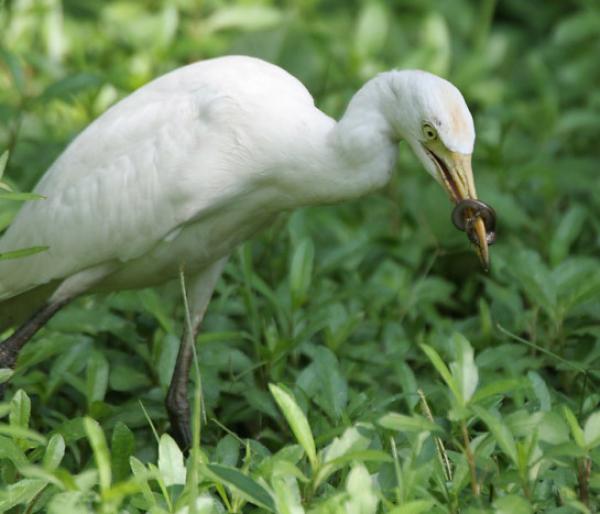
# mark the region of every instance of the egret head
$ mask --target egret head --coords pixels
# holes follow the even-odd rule
[[[452,218],[457,228],[466,231],[470,238],[476,245],[481,262],[486,270],[489,264],[488,244],[493,244],[495,216],[493,210],[477,198],[471,163],[475,134],[472,116],[460,91],[449,82],[433,74],[416,70],[394,72],[391,83],[394,100],[400,104],[394,111],[399,113],[397,119],[391,120],[400,138],[407,141],[425,168],[444,189],[456,205]]]

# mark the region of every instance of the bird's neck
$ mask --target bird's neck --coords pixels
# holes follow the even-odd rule
[[[389,119],[389,113],[386,108],[392,105],[391,92],[388,75],[380,75],[367,83],[354,95],[345,113],[332,132],[332,146],[342,167],[341,174],[350,182],[354,182],[356,196],[366,194],[385,185],[389,180],[397,158],[397,146],[399,139]],[[349,185],[351,194],[353,188]]]
[[[305,193],[304,204],[332,203],[360,197],[383,187],[389,180],[396,161],[398,139],[389,120],[384,106],[389,105],[391,92],[384,74],[380,75],[363,86],[352,99],[345,113],[339,122],[325,124],[311,135],[313,159],[304,164],[299,176],[305,185]]]

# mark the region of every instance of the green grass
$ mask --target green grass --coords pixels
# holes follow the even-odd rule
[[[186,459],[168,435],[164,401],[185,318],[181,290],[177,282],[161,289],[82,298],[57,316],[23,351],[0,412],[0,511],[12,513],[167,512],[396,513],[587,513],[600,509],[600,204],[597,145],[600,138],[600,9],[595,1],[536,2],[463,0],[382,2],[241,2],[63,0],[0,2],[0,231],[7,226],[35,182],[72,137],[119,98],[159,74],[190,61],[232,52],[251,53],[281,65],[305,82],[324,111],[339,117],[352,93],[372,74],[395,67],[420,67],[449,77],[464,93],[475,117],[478,137],[473,161],[480,198],[495,206],[500,220],[490,275],[482,274],[464,236],[450,225],[450,204],[404,146],[392,183],[380,193],[350,204],[297,211],[239,250],[227,266],[196,344],[201,381],[193,371],[196,445]]]

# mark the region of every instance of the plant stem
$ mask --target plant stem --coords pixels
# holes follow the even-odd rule
[[[480,51],[482,51],[484,46],[488,39],[496,6],[496,0],[486,0],[481,3],[481,9],[479,13],[479,22],[475,31],[473,39],[474,41],[474,46]]]
[[[579,498],[583,504],[590,508],[589,497],[589,481],[591,473],[591,468],[592,462],[590,458],[586,457],[580,459],[578,463],[578,478]]]
[[[434,440],[437,452],[445,477],[446,481],[450,482],[452,479],[452,468],[443,442],[441,438],[434,436]],[[422,410],[424,414],[430,422],[434,423],[434,419],[428,404],[424,393],[422,389],[418,389],[417,392],[421,400]]]
[[[463,442],[465,449],[466,456],[471,476],[471,486],[473,494],[478,499],[480,495],[480,487],[477,478],[475,462],[474,456],[471,449],[470,444],[466,423],[462,420],[461,425],[463,438]]]

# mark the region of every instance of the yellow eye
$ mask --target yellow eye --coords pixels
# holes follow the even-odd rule
[[[435,140],[437,137],[437,131],[430,125],[426,123],[426,124],[423,125],[423,133],[426,139],[430,141]]]

